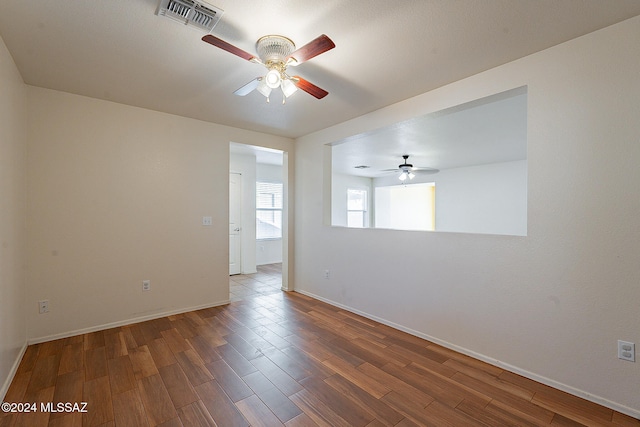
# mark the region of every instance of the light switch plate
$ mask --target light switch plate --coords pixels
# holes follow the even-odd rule
[[[49,300],[41,300],[39,301],[38,302],[39,310],[39,314],[44,314],[49,312]]]
[[[635,362],[635,343],[618,340],[618,358],[622,360],[630,361],[631,362]]]

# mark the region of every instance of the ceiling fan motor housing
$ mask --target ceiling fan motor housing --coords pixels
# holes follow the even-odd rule
[[[408,161],[409,155],[403,155],[404,163],[399,165],[398,168],[404,172],[408,172],[412,170],[413,166],[413,165],[408,163]]]
[[[264,64],[275,63],[284,63],[286,58],[295,50],[295,44],[289,39],[283,36],[275,35],[268,35],[260,38],[256,43],[256,50],[260,59]]]

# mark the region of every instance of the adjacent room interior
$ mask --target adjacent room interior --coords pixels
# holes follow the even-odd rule
[[[635,0],[567,0],[505,3],[500,1],[239,2],[202,0],[75,1],[4,0],[0,5],[0,395],[3,399],[0,426],[383,425],[640,425],[638,350],[640,339],[640,191],[640,121],[640,4]]]

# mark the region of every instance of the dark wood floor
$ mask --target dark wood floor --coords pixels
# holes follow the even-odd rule
[[[255,275],[231,277],[232,303],[222,307],[207,309],[45,343],[29,346],[5,400],[11,402],[88,402],[87,413],[64,413],[0,414],[0,427],[11,426],[248,426],[414,426],[418,425],[451,426],[627,425],[640,426],[640,421],[502,370],[383,325],[298,294],[279,292],[278,266],[268,266]]]

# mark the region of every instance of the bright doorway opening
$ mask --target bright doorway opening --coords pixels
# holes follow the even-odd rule
[[[279,150],[231,142],[230,147],[230,229],[229,246],[230,274],[232,280],[236,279],[235,275],[249,276],[259,274],[261,266],[271,266],[270,271],[275,267],[282,271],[280,288],[288,291],[288,232],[289,228],[287,211],[288,207],[288,154]],[[239,195],[235,196],[240,207],[233,207],[234,197],[232,193],[231,182],[234,177],[239,177],[240,184]],[[238,222],[234,228],[231,223],[233,216],[232,211],[239,215]],[[239,260],[234,263],[240,265],[239,271],[231,264],[237,254]],[[238,228],[238,236],[232,234]]]

